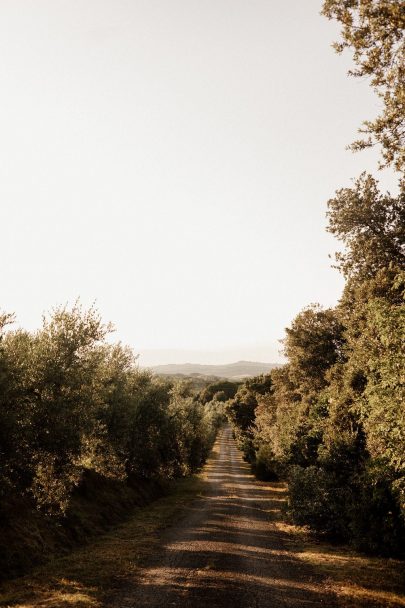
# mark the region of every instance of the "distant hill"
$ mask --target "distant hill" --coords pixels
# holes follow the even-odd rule
[[[280,364],[245,361],[239,361],[234,363],[221,365],[210,365],[186,363],[184,364],[172,364],[153,366],[149,368],[158,375],[192,376],[198,375],[205,376],[214,376],[219,378],[236,379],[255,376],[266,373],[275,368],[280,367]]]

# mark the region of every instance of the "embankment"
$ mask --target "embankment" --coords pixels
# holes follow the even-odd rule
[[[51,516],[38,510],[28,496],[24,498],[11,497],[0,505],[0,579],[6,579],[26,573],[33,567],[49,560],[66,554],[116,525],[126,520],[137,508],[148,504],[169,491],[171,485],[167,482],[134,479],[126,482],[105,478],[92,471],[86,471],[79,486],[73,492],[68,509],[64,515]]]

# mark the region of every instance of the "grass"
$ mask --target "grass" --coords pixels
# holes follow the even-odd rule
[[[339,608],[396,608],[405,607],[405,562],[400,560],[372,557],[357,552],[345,546],[332,544],[317,540],[306,528],[288,524],[281,520],[276,524],[289,540],[287,541],[296,559],[311,565],[316,570],[321,571],[326,578],[327,587],[335,594]]]
[[[147,506],[137,509],[132,518],[86,546],[64,557],[52,561],[34,571],[29,575],[3,584],[0,588],[0,606],[18,608],[97,608],[102,606],[106,594],[119,587],[124,579],[133,573],[146,557],[155,549],[159,539],[159,532],[179,515],[200,491],[202,479],[199,475],[174,482],[170,493]]]

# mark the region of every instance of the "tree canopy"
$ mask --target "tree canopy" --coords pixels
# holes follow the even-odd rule
[[[378,143],[382,146],[383,165],[392,165],[399,171],[404,170],[405,160],[405,48],[404,40],[405,14],[403,2],[396,0],[324,0],[322,12],[328,19],[336,19],[342,26],[340,41],[334,43],[334,47],[339,54],[347,49],[352,51],[355,68],[348,73],[356,78],[369,77],[371,85],[383,103],[382,113],[374,119],[364,121],[363,126],[359,130],[365,137],[354,142],[350,147],[354,150],[360,150]]]
[[[356,277],[362,280],[373,277],[380,268],[387,267],[390,263],[402,267],[405,263],[405,189],[401,189],[397,197],[380,193],[377,180],[369,174],[363,173],[355,182],[353,187],[340,189],[334,198],[328,201],[328,215],[329,222],[328,231],[342,241],[345,247],[345,251],[336,254],[337,267],[342,271],[346,278]]]

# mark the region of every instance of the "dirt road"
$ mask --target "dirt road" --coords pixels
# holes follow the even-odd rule
[[[159,551],[154,553],[133,581],[128,582],[117,596],[110,599],[108,605],[117,608],[150,608],[171,606],[199,608],[302,607],[335,606],[335,601],[322,578],[314,569],[294,558],[294,549],[289,538],[288,528],[279,523],[280,506],[285,499],[283,484],[258,482],[252,475],[236,446],[229,428],[225,428],[217,440],[213,454],[206,467],[203,495],[194,502],[181,519],[163,532]]]

